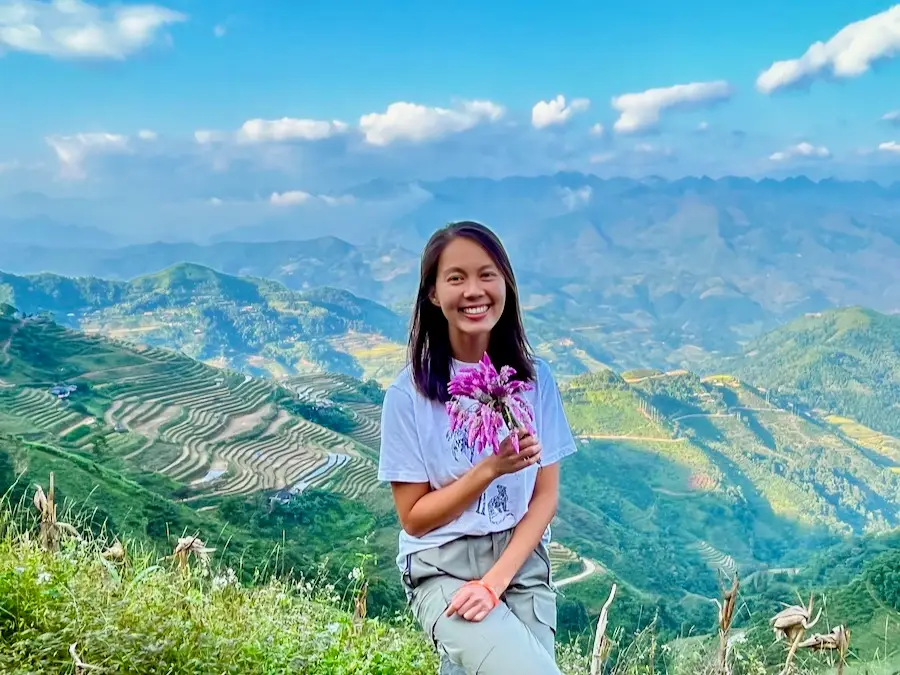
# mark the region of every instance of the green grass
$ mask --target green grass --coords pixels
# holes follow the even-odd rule
[[[231,567],[221,563],[219,550],[210,551],[208,559],[191,555],[182,563],[169,552],[161,553],[107,530],[90,534],[71,508],[60,508],[59,519],[83,531],[78,539],[64,534],[59,550],[45,550],[38,541],[36,516],[28,498],[16,502],[0,499],[0,671],[14,675],[73,672],[73,652],[80,662],[107,672],[191,674],[203,672],[246,674],[301,672],[313,675],[430,675],[438,670],[438,658],[429,641],[406,610],[389,617],[373,617],[355,611],[364,595],[370,560],[362,555],[348,576],[351,581],[342,592],[314,569],[310,575],[276,575],[270,565],[253,569],[252,583],[243,583]],[[653,671],[681,675],[713,672],[716,640],[702,635],[663,641],[656,631],[662,609],[642,617],[644,608],[628,587],[622,585],[611,608],[608,635],[613,643],[603,672],[613,675],[647,675]],[[736,644],[731,658],[734,675],[761,675],[777,671],[784,647],[772,645],[763,619],[736,628],[749,639]],[[886,673],[898,654],[894,643],[887,643],[887,652],[854,638],[850,672]],[[563,675],[586,675],[590,666],[587,651],[590,632],[557,646],[557,661]],[[830,668],[827,658],[801,653],[796,662],[798,675],[822,672]],[[594,605],[605,601],[611,581],[595,578],[586,584]],[[863,615],[840,616],[840,611],[831,610],[831,619],[853,626],[867,618]],[[640,630],[622,630],[623,619],[637,613]],[[114,542],[122,544],[122,556],[109,556]],[[578,609],[562,599],[561,614]],[[856,660],[862,651],[870,655],[866,662]]]
[[[208,572],[198,563],[184,574],[170,558],[159,558],[126,540],[127,561],[119,565],[101,558],[104,542],[95,538],[82,545],[68,544],[58,555],[50,555],[7,531],[0,544],[0,671],[14,675],[70,672],[73,661],[68,648],[74,643],[81,661],[108,671],[139,673],[162,672],[174,674],[303,672],[313,674],[389,674],[436,672],[436,657],[421,632],[414,630],[406,619],[353,621],[347,598],[340,598],[331,586],[316,579],[291,581],[269,577],[264,572],[255,587],[244,587],[226,568]],[[0,517],[8,521],[8,509]]]

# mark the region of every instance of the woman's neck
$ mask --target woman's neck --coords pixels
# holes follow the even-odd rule
[[[488,348],[490,340],[489,334],[483,335],[450,334],[450,342],[452,357],[465,363],[478,363]]]

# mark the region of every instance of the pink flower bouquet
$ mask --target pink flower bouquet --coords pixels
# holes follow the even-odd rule
[[[516,430],[523,429],[534,435],[534,414],[531,406],[523,394],[533,388],[530,383],[511,379],[516,371],[509,366],[503,366],[498,373],[486,352],[477,366],[463,369],[449,381],[448,392],[452,397],[447,404],[451,433],[465,428],[469,445],[481,452],[490,447],[495,454],[499,454],[500,442],[497,434],[504,424],[510,433],[512,445],[518,454],[519,448],[519,438]],[[473,400],[475,405],[464,403],[464,398]]]

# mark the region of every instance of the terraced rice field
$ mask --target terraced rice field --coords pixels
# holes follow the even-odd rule
[[[552,540],[548,547],[549,556],[551,564],[551,571],[553,576],[557,576],[563,565],[577,563],[583,566],[580,557],[573,551],[567,548],[561,544]]]
[[[354,440],[377,453],[380,447],[380,427],[381,409],[377,404],[362,400],[352,379],[342,374],[314,374],[292,377],[284,385],[296,394],[300,400],[321,405],[337,405],[353,419],[355,427],[346,434]]]
[[[132,351],[129,365],[105,368],[86,363],[85,371],[66,380],[80,385],[68,400],[56,399],[45,382],[0,389],[0,411],[37,431],[85,451],[93,451],[103,437],[107,451],[127,460],[135,469],[161,473],[190,488],[185,501],[266,490],[324,487],[355,497],[376,487],[376,458],[380,432],[380,407],[361,398],[352,379],[335,376],[309,376],[296,385],[308,400],[327,401],[336,395],[351,402],[340,403],[353,420],[353,429],[344,434],[319,425],[282,407],[286,392],[267,380],[216,369],[164,349],[123,347]],[[98,412],[96,418],[85,414],[85,406]]]
[[[0,389],[0,407],[7,413],[17,417],[26,418],[34,428],[60,436],[86,418],[83,414],[70,410],[67,400],[61,400],[44,390],[25,388]]]
[[[859,423],[852,419],[835,415],[825,416],[825,421],[837,428],[854,442],[863,447],[872,450],[889,459],[900,464],[900,439],[881,433]]]
[[[726,576],[732,576],[737,573],[737,566],[735,560],[730,556],[712,547],[708,542],[700,541],[695,545],[698,551],[709,566],[715,570],[721,570]]]

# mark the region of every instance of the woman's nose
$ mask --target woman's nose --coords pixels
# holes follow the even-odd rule
[[[470,280],[466,285],[464,289],[464,295],[467,297],[477,297],[483,294],[483,292],[480,283],[476,280]]]

